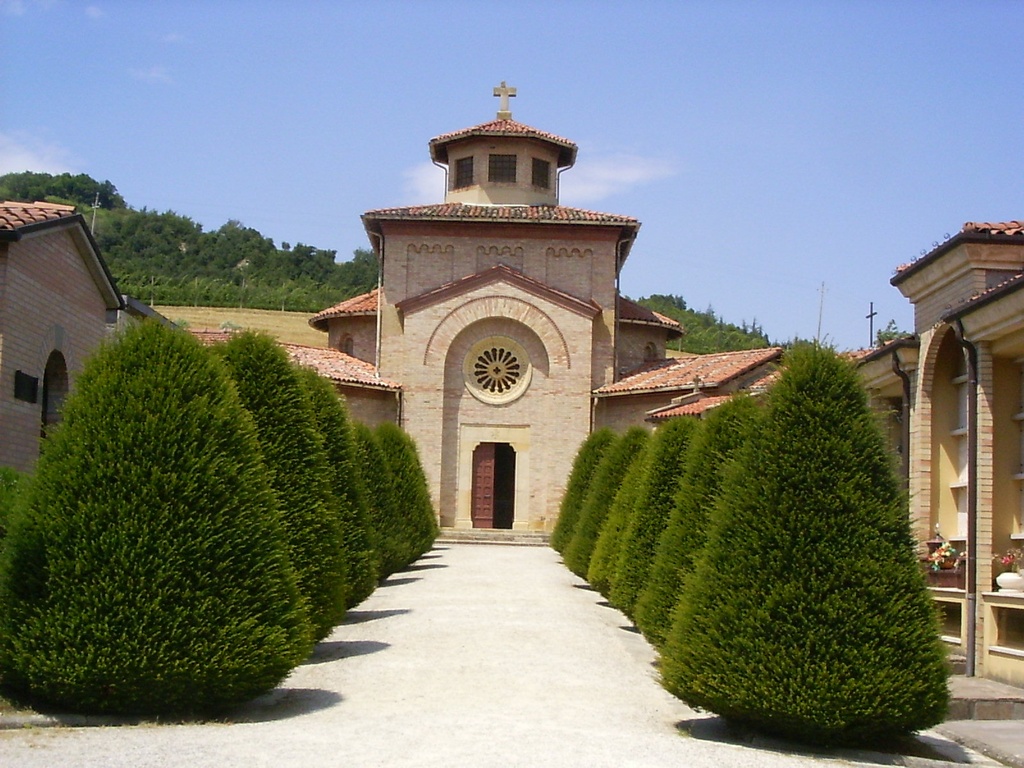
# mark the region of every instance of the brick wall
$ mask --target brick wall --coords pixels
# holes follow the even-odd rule
[[[9,245],[5,253],[0,253],[0,328],[2,339],[0,351],[0,457],[0,463],[24,471],[31,470],[37,458],[41,417],[43,372],[50,353],[56,350],[63,355],[72,384],[85,359],[106,335],[106,306],[67,229],[47,229]],[[18,369],[40,380],[40,401],[34,404],[14,399],[14,377]]]

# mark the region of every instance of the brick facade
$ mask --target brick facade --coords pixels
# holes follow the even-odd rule
[[[7,242],[0,242],[0,437],[0,465],[10,466],[22,471],[32,471],[38,456],[47,361],[54,352],[62,358],[70,385],[85,359],[107,334],[107,311],[119,307],[116,289],[103,270],[80,217],[69,220],[55,219],[51,225],[31,228],[23,234],[17,226],[6,230]],[[36,402],[15,398],[15,378],[18,371],[38,381],[38,394]]]

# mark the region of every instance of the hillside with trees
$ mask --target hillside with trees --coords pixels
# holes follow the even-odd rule
[[[152,305],[241,308],[314,312],[374,288],[379,265],[371,250],[357,249],[350,260],[338,262],[336,251],[301,243],[280,245],[235,219],[210,232],[184,214],[131,208],[110,181],[99,182],[84,174],[73,175],[26,172],[0,175],[0,200],[44,201],[74,205],[84,215],[121,290]],[[687,331],[673,347],[679,351],[697,353],[768,347],[768,337],[755,321],[737,326],[717,316],[711,307],[702,312],[689,308],[681,295],[651,295],[638,303],[679,321]]]

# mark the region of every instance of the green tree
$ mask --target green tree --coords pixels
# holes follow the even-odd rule
[[[583,503],[593,475],[599,464],[604,453],[617,437],[611,429],[603,428],[590,433],[577,452],[560,506],[560,512],[550,539],[550,544],[559,554],[563,554],[575,531]]]
[[[271,337],[251,332],[235,334],[229,341],[218,346],[235,383],[244,406],[252,414],[272,486],[281,506],[289,554],[297,573],[300,590],[307,600],[315,640],[323,639],[343,617],[348,599],[340,513],[337,498],[333,495],[323,440],[314,425],[314,415],[298,373],[283,350]]]
[[[9,467],[0,466],[0,546],[4,540],[9,522],[27,486],[28,477]]]
[[[409,562],[395,495],[395,486],[392,471],[382,452],[373,430],[365,424],[357,422],[353,425],[358,466],[366,489],[366,498],[373,539],[377,549],[377,560],[379,564],[379,577],[383,579],[400,569]]]
[[[759,729],[812,743],[862,743],[900,736],[942,721],[948,702],[946,672],[935,610],[918,565],[904,495],[855,370],[829,350],[808,345],[789,352],[783,374],[772,390],[762,428],[742,447],[725,480],[711,522],[707,545],[682,600],[662,658],[665,686],[689,704]]]
[[[401,543],[402,557],[398,567],[404,567],[430,549],[438,533],[438,524],[431,500],[426,477],[414,442],[410,436],[393,423],[385,422],[377,426],[375,438],[392,476],[392,513]]]
[[[310,628],[283,541],[279,509],[268,482],[253,425],[221,365],[189,335],[149,322],[129,329],[88,360],[63,408],[63,423],[47,440],[23,509],[13,522],[0,572],[0,673],[6,686],[30,700],[73,711],[152,714],[209,713],[246,700],[277,685],[311,650]]]
[[[648,578],[635,606],[634,617],[637,626],[652,644],[661,649],[671,624],[672,615],[706,540],[708,514],[717,497],[724,469],[756,423],[759,411],[754,399],[738,394],[710,412],[705,418],[687,450],[681,479],[672,502],[668,523],[660,536]]]
[[[643,478],[636,502],[636,512],[629,517],[617,558],[613,565],[612,587],[610,602],[632,618],[635,604],[646,583],[659,539],[668,521],[683,471],[688,446],[700,423],[690,417],[680,417],[659,426],[651,441],[649,466]]]
[[[589,486],[573,536],[562,556],[568,568],[582,578],[586,578],[592,553],[611,505],[634,456],[641,451],[648,438],[648,431],[641,427],[633,427],[620,437],[606,450]]]
[[[615,584],[616,568],[623,539],[632,518],[637,512],[645,478],[650,467],[651,455],[651,440],[646,438],[638,451],[628,459],[629,466],[615,495],[593,550],[586,575],[587,581],[605,597],[610,599]]]
[[[338,500],[347,586],[347,607],[352,607],[361,602],[374,591],[378,578],[377,550],[373,543],[364,489],[361,484],[361,478],[356,468],[354,439],[347,410],[331,384],[311,369],[303,368],[300,373],[312,408],[315,425],[323,439],[330,472],[332,489]]]

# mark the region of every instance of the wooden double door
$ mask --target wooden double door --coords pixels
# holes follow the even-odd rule
[[[516,452],[509,443],[480,443],[474,450],[473,458],[472,507],[471,515],[474,528],[512,529],[515,515],[515,494]]]

